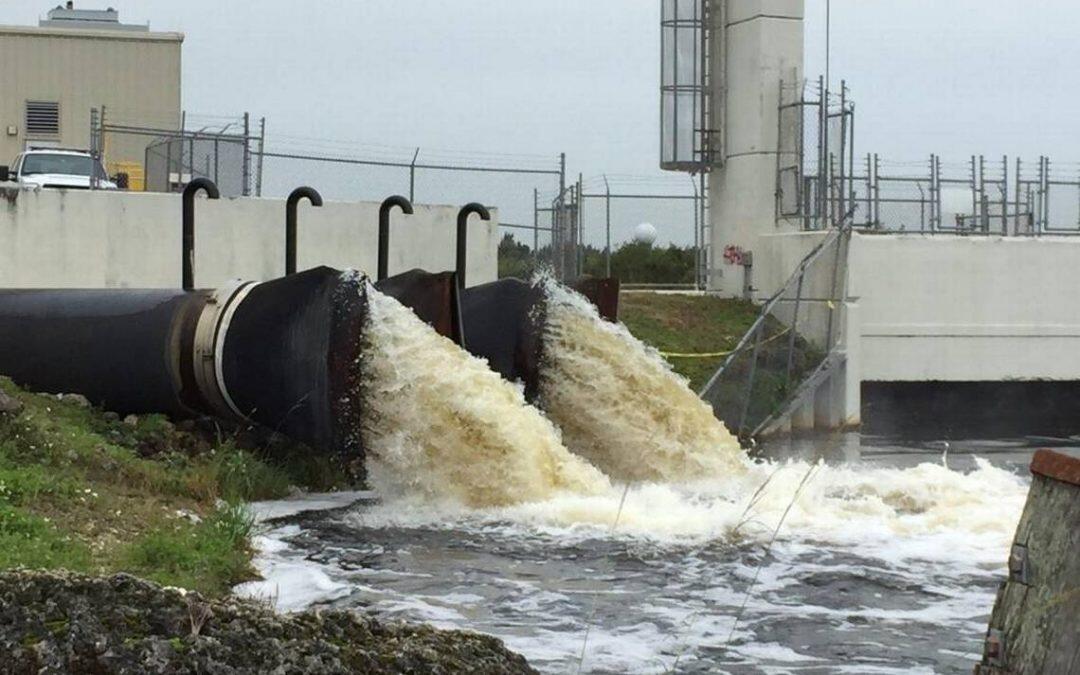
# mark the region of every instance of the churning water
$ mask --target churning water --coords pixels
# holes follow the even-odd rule
[[[274,595],[284,610],[317,604],[369,609],[382,615],[495,634],[545,672],[584,672],[971,672],[1027,489],[1019,470],[1025,453],[994,454],[989,446],[955,450],[947,462],[938,450],[860,447],[858,436],[839,437],[844,451],[821,460],[828,443],[800,450],[801,459],[757,463],[747,460],[724,429],[660,359],[618,326],[602,323],[587,304],[561,290],[549,291],[547,358],[541,400],[549,418],[525,404],[520,388],[504,383],[393,301],[372,292],[372,333],[367,366],[376,405],[367,419],[372,491],[345,508],[278,519],[262,541],[264,581],[243,591]]]
[[[610,486],[605,476],[564,448],[558,431],[546,417],[525,402],[523,389],[503,380],[485,364],[434,331],[394,299],[368,287],[370,321],[364,353],[366,377],[364,435],[368,456],[369,480],[382,495],[483,507],[547,499],[561,491],[595,495]]]

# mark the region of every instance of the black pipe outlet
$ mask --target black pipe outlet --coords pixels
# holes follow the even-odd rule
[[[412,203],[406,197],[395,195],[384,200],[379,209],[378,254],[377,281],[382,281],[388,278],[389,240],[390,212],[395,207],[399,207],[406,215],[412,215],[414,211]]]
[[[220,199],[220,193],[215,183],[209,179],[200,177],[191,181],[185,186],[182,195],[182,289],[187,290],[194,290],[194,259],[195,237],[194,214],[194,197],[200,190],[205,191],[209,199]]]
[[[462,290],[460,297],[460,306],[467,337],[466,348],[470,353],[487,361],[490,367],[509,381],[524,383],[526,400],[533,402],[539,393],[539,379],[542,357],[545,305],[543,292],[540,288],[518,279],[508,278]]]
[[[450,339],[460,346],[465,347],[463,322],[460,298],[460,290],[456,281],[456,274],[452,272],[430,273],[420,269],[414,269],[377,282],[375,286],[377,290],[396,299],[400,303],[409,308],[422,320],[433,328],[441,335]]]
[[[285,275],[291,275],[296,273],[297,263],[297,218],[298,204],[302,199],[306,199],[315,207],[320,207],[324,204],[320,193],[312,187],[303,186],[297,188],[290,193],[286,202],[286,227],[285,246],[286,252]]]
[[[460,289],[465,289],[466,279],[467,247],[467,226],[469,217],[474,214],[478,214],[483,222],[491,219],[490,212],[484,205],[474,202],[462,207],[457,216],[456,268],[458,285]]]
[[[360,437],[360,360],[367,302],[364,277],[325,267],[319,267],[286,277],[254,285],[223,323],[225,341],[219,345],[223,389],[232,411],[316,448],[357,456],[362,449]]]

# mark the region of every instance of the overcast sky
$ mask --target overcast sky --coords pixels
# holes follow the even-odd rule
[[[267,117],[271,139],[285,135],[354,140],[367,143],[493,153],[568,154],[571,173],[658,174],[659,0],[359,0],[347,1],[249,0],[103,0],[85,7],[113,4],[126,22],[151,22],[151,29],[184,31],[184,107],[195,113],[226,115],[247,110]],[[998,0],[905,0],[899,2],[832,0],[832,71],[834,82],[845,77],[857,103],[857,152],[879,151],[883,157],[911,160],[936,152],[952,160],[974,154],[1046,154],[1075,160],[1080,95],[1075,64],[1080,63],[1079,6],[1066,0],[1021,3]],[[806,74],[813,77],[824,69],[825,0],[806,1]],[[0,3],[0,23],[33,24],[52,3],[22,0]]]

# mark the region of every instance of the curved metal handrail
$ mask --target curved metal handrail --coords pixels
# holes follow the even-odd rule
[[[182,288],[189,291],[194,289],[194,253],[195,239],[194,216],[194,197],[200,191],[205,191],[209,199],[220,199],[220,192],[215,183],[207,178],[199,177],[189,182],[185,187],[182,194]]]
[[[465,288],[466,278],[467,248],[467,228],[468,220],[471,215],[476,214],[484,221],[490,221],[491,217],[489,210],[482,204],[471,202],[462,207],[457,216],[456,268],[456,274],[459,289]]]
[[[406,214],[411,216],[414,212],[413,206],[409,199],[399,195],[395,195],[383,200],[379,210],[378,257],[377,280],[381,281],[388,277],[389,239],[390,212],[395,207],[399,208]]]
[[[315,207],[323,206],[323,200],[319,192],[312,187],[302,186],[293,190],[289,195],[286,202],[286,223],[285,252],[286,256],[285,271],[286,276],[295,274],[297,265],[297,220],[298,204],[302,199],[306,199]]]

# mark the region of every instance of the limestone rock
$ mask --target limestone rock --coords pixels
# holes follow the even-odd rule
[[[65,573],[11,571],[0,574],[0,669],[5,673],[68,672],[87,673],[299,673],[324,674],[351,673],[535,673],[521,656],[511,652],[495,637],[456,631],[442,631],[427,626],[385,622],[353,612],[330,610],[281,615],[256,602],[234,598],[208,600],[192,592],[164,588],[128,575],[95,577]]]

